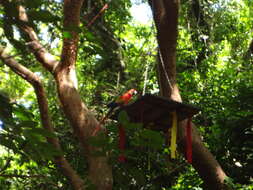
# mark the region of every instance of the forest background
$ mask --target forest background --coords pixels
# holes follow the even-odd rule
[[[249,0],[217,0],[165,1],[93,0],[80,1],[74,0],[57,1],[53,0],[0,0],[0,127],[0,189],[20,190],[27,189],[161,189],[185,190],[190,189],[232,189],[253,190],[252,176],[253,172],[253,62],[253,2]],[[107,110],[106,104],[128,89],[135,88],[141,94],[150,93],[169,97],[173,99],[173,90],[177,89],[176,82],[181,93],[174,99],[192,104],[200,108],[200,112],[193,120],[199,135],[193,147],[195,155],[192,166],[185,161],[184,154],[180,154],[176,160],[169,160],[169,150],[162,134],[151,130],[143,129],[141,125],[129,121],[123,113],[119,119],[126,127],[127,134],[126,163],[118,163],[118,157],[121,153],[118,147],[118,130],[116,121],[108,121],[104,127],[109,131],[105,134],[102,129],[96,136],[91,135]],[[155,19],[145,23],[137,22],[130,14],[131,6],[145,3],[151,7]],[[163,60],[170,79],[174,85],[169,95],[164,94],[167,84],[161,79],[163,70],[159,66]],[[167,41],[163,42],[164,33],[172,37],[169,42],[174,46],[166,46]],[[184,148],[179,145],[179,152],[184,153]],[[166,58],[166,50],[172,57]],[[167,20],[161,23],[164,14]],[[170,31],[167,26],[173,26]],[[209,176],[204,175],[205,170]],[[158,52],[159,43],[160,57]]]

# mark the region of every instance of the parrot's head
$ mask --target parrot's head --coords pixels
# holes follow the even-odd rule
[[[130,89],[127,93],[133,96],[137,94],[137,91],[134,89]]]
[[[129,103],[129,102],[136,93],[137,95],[137,91],[135,89],[131,89],[129,90],[121,96],[120,96],[118,101],[115,101],[119,103],[120,102],[124,104],[125,105]]]

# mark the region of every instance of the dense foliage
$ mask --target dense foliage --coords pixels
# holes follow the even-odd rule
[[[210,1],[200,0],[186,1],[182,0],[179,21],[179,31],[177,51],[177,70],[178,82],[183,100],[196,105],[201,108],[201,113],[194,119],[207,146],[215,156],[228,175],[227,182],[236,189],[248,190],[253,189],[253,145],[252,141],[253,135],[253,36],[252,32],[253,20],[253,1],[230,1],[222,0]],[[52,162],[53,156],[62,154],[46,143],[45,137],[56,135],[60,138],[64,153],[78,173],[85,179],[87,172],[87,160],[77,157],[83,150],[79,150],[77,137],[73,135],[67,119],[59,108],[61,107],[55,91],[56,86],[52,81],[52,77],[42,69],[24,43],[22,34],[18,32],[16,25],[11,14],[15,14],[14,8],[16,0],[7,9],[0,7],[0,43],[7,46],[12,55],[21,63],[35,72],[42,78],[47,91],[51,114],[57,133],[52,134],[42,129],[36,99],[31,87],[1,62],[0,65],[0,189],[71,189],[68,182]],[[129,88],[135,88],[141,93],[158,93],[158,85],[156,75],[157,47],[155,39],[155,29],[152,22],[142,24],[135,21],[129,11],[131,4],[130,0],[102,1],[89,1],[84,5],[81,17],[79,52],[77,63],[79,90],[85,103],[100,119],[107,112],[106,104],[119,94]],[[169,161],[169,150],[161,133],[142,128],[141,124],[131,123],[125,113],[121,113],[118,120],[127,127],[127,144],[126,155],[128,159],[125,164],[119,163],[118,158],[119,152],[117,143],[117,124],[111,121],[106,124],[109,136],[90,139],[91,143],[104,149],[96,154],[104,154],[110,151],[110,161],[113,165],[114,181],[114,189],[202,189],[202,181],[192,167],[186,164],[183,157],[179,156],[176,161]],[[28,14],[45,47],[49,48],[52,53],[59,56],[62,44],[61,37],[68,35],[62,27],[62,1],[40,0],[34,1],[26,0],[22,2],[27,9]],[[97,14],[107,2],[110,7],[87,28],[87,25]]]

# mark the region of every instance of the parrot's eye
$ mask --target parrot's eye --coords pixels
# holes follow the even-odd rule
[[[127,93],[132,95],[132,96],[137,94],[137,91],[134,89],[132,89],[127,92]]]

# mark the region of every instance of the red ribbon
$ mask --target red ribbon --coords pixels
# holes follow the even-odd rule
[[[189,118],[187,122],[186,137],[186,158],[189,164],[190,163],[191,165],[192,161],[192,127],[191,122],[192,124],[192,118]]]
[[[124,127],[121,125],[119,125],[119,148],[121,152],[121,154],[120,154],[118,159],[120,163],[121,162],[125,162],[126,160],[126,158],[123,152],[125,148],[126,140],[126,135]]]

